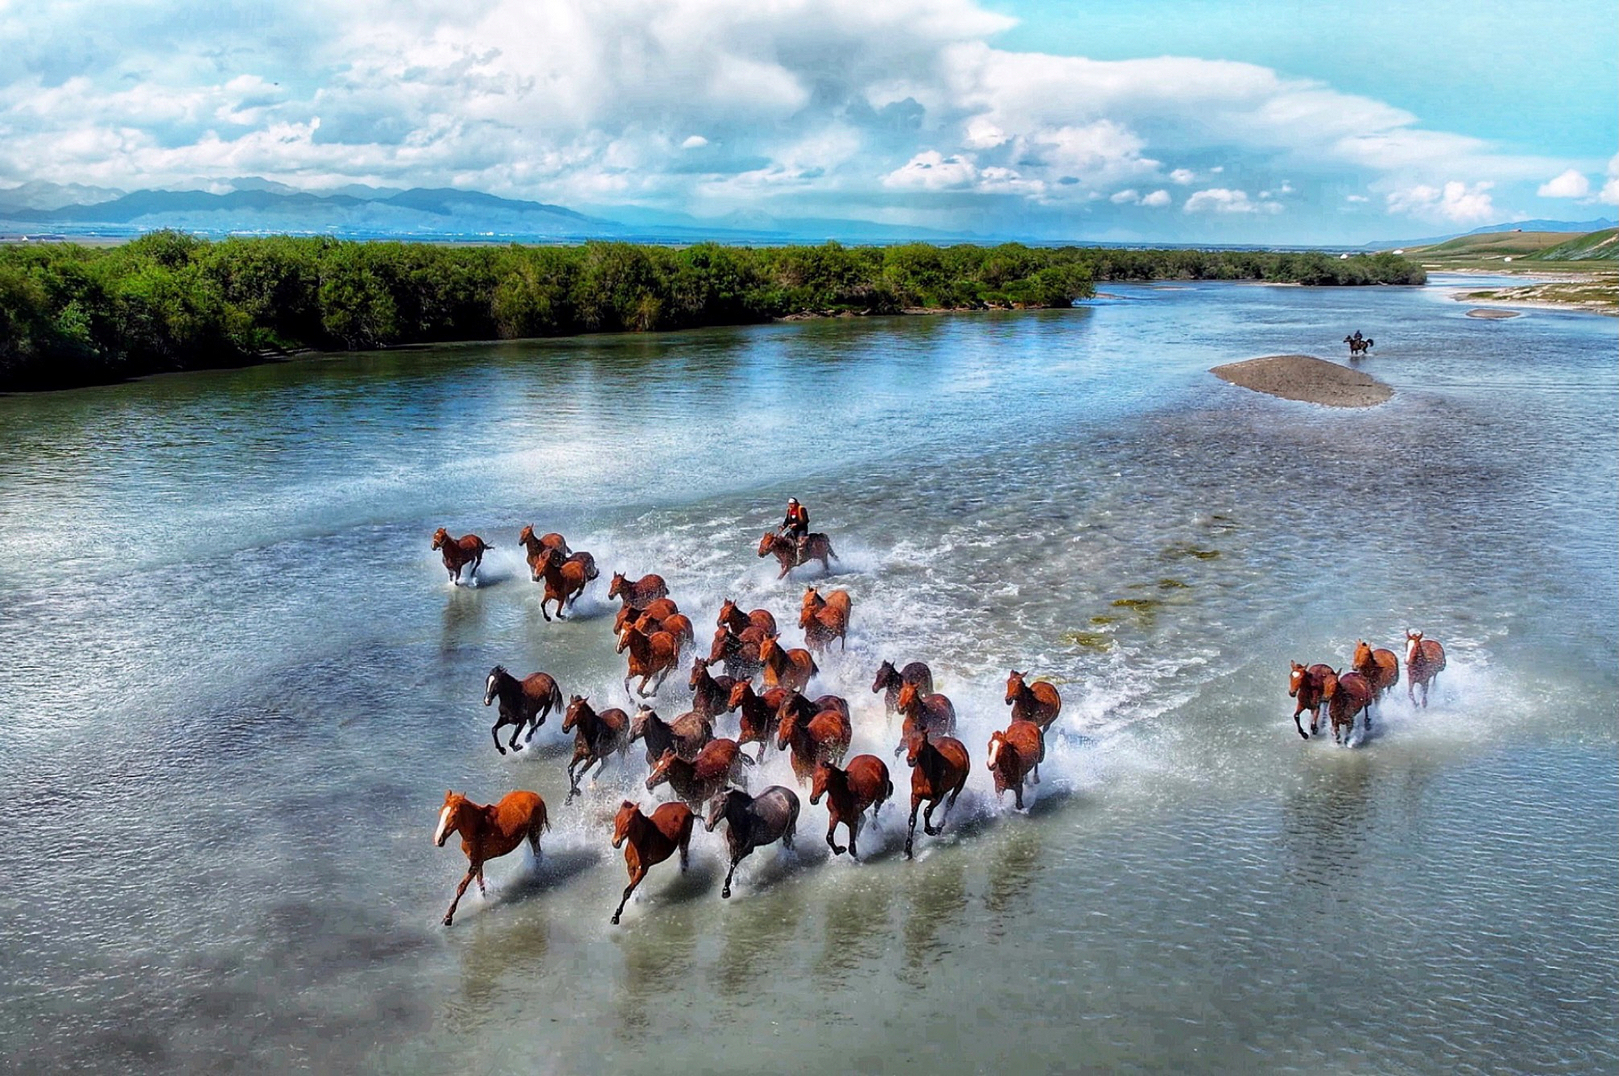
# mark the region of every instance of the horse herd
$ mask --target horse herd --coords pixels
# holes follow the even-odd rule
[[[758,766],[770,748],[786,753],[799,788],[809,787],[811,805],[828,804],[826,842],[834,854],[858,858],[858,834],[895,794],[887,763],[873,754],[845,758],[852,739],[849,702],[836,694],[802,694],[819,670],[815,655],[845,644],[853,600],[847,591],[806,587],[798,612],[805,648],[785,646],[771,610],[744,611],[728,598],[722,603],[708,655],[693,655],[687,685],[692,693],[691,709],[668,721],[644,701],[633,715],[618,707],[598,709],[582,694],[565,697],[554,676],[541,671],[519,679],[497,664],[486,677],[484,705],[500,704],[491,733],[498,752],[521,751],[550,714],[561,712],[563,732],[575,734],[567,771],[570,804],[586,775],[643,743],[648,792],[667,783],[676,798],[647,813],[633,800],[624,799],[614,819],[612,847],[623,848],[629,882],[611,920],[614,924],[651,867],[677,854],[686,869],[692,828],[700,814],[709,833],[724,821],[730,863],[721,894],[728,899],[735,869],[754,849],[778,842],[791,850],[800,814],[799,793],[777,784],[750,795],[748,771]],[[956,735],[956,708],[947,696],[935,691],[932,671],[918,660],[898,668],[884,660],[870,687],[903,722],[894,757],[903,756],[911,772],[910,812],[904,854],[911,859],[919,812],[926,835],[937,836],[969,777],[970,753]],[[695,640],[695,627],[676,605],[662,576],[650,574],[633,581],[615,572],[607,596],[621,603],[613,622],[617,653],[626,654],[625,693],[654,697]],[[458,902],[473,879],[484,890],[483,864],[528,843],[537,857],[550,815],[540,795],[520,789],[487,806],[447,791],[433,840],[440,847],[457,832],[469,865],[442,923],[451,925]],[[1046,733],[1061,713],[1062,700],[1055,687],[1012,669],[1006,684],[1011,723],[990,737],[986,758],[998,799],[1010,790],[1020,811],[1026,783],[1038,783]],[[561,620],[598,573],[591,553],[571,550],[561,534],[537,535],[526,525],[519,536],[534,581],[545,584],[542,612],[552,603]],[[777,556],[781,578],[807,561],[837,559],[825,534],[813,533],[800,545],[767,531],[758,545],[758,557]],[[475,534],[454,539],[441,527],[432,538],[453,584],[475,576],[489,545]],[[735,736],[716,735],[716,723],[736,714]],[[847,830],[847,846],[836,841],[839,826]],[[503,745],[501,729],[513,728]]]
[[[1372,708],[1400,680],[1399,659],[1393,651],[1372,647],[1363,640],[1357,640],[1350,673],[1319,663],[1306,666],[1291,661],[1289,696],[1297,700],[1293,718],[1300,736],[1306,740],[1318,732],[1321,708],[1326,706],[1335,742],[1348,742],[1353,735],[1355,718],[1364,712],[1366,732],[1371,732]],[[1412,704],[1417,706],[1416,689],[1422,690],[1421,706],[1427,708],[1430,688],[1446,664],[1443,646],[1436,640],[1426,639],[1422,632],[1406,631],[1406,663],[1408,695]],[[1306,734],[1299,717],[1308,710],[1311,715],[1310,729]]]

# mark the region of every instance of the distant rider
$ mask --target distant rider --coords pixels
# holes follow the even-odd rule
[[[807,536],[809,531],[809,516],[807,510],[794,498],[789,498],[786,515],[779,529],[795,542],[798,562],[803,562]]]

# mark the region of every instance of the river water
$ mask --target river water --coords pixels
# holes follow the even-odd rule
[[[1313,289],[1205,284],[1124,288],[1075,311],[834,321],[677,334],[448,347],[329,358],[0,401],[0,683],[7,836],[0,848],[2,1066],[23,1069],[460,1072],[1120,1070],[1358,1072],[1592,1072],[1619,1066],[1619,453],[1614,321],[1539,311],[1508,321],[1469,320],[1441,288]],[[803,589],[753,552],[790,493],[804,500],[841,555],[829,580],[855,601],[848,651],[829,655],[815,684],[855,704],[855,748],[889,756],[895,738],[869,685],[877,661],[926,659],[957,707],[976,769],[944,835],[902,858],[904,800],[863,836],[864,863],[827,857],[824,809],[805,806],[796,853],[756,852],[722,902],[722,837],[698,832],[690,874],[657,866],[616,929],[607,923],[625,877],[609,818],[625,794],[650,805],[638,749],[564,807],[566,744],[553,717],[522,755],[497,756],[480,694],[490,666],[553,672],[566,692],[624,705],[605,574],[661,572],[705,640],[724,596],[789,617]],[[1450,663],[1426,712],[1396,696],[1351,749],[1294,734],[1287,661],[1346,663],[1357,637],[1394,648],[1408,625],[1444,642]],[[489,899],[469,893],[452,928],[438,926],[465,860],[429,840],[446,787],[486,802],[515,787],[542,792],[555,822],[537,868],[523,852],[491,863]],[[1219,362],[1301,350],[1336,358],[1354,327],[1379,341],[1363,368],[1398,390],[1383,407],[1338,412],[1246,392],[1206,373]],[[996,806],[982,758],[1011,666],[1058,682],[1066,703],[1029,813]],[[569,623],[544,623],[514,536],[531,522],[593,552],[604,572]],[[477,587],[450,587],[427,541],[438,525],[493,541]],[[684,672],[656,700],[666,717],[685,709]],[[775,755],[756,784],[791,780]]]

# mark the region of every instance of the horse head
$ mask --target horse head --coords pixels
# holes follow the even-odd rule
[[[927,730],[922,727],[917,727],[907,739],[906,744],[907,753],[906,757],[907,765],[914,768],[917,764],[922,752],[929,744],[929,738]]]
[[[450,538],[446,528],[440,527],[435,532],[432,537],[431,549],[436,551],[441,549],[450,542]]]
[[[885,660],[879,665],[871,691],[876,694],[888,686],[891,681],[897,678],[897,674],[891,662]]]
[[[787,695],[778,711],[777,750],[786,750],[789,746],[792,736],[797,730],[799,719],[799,711],[792,703],[797,692]]]
[[[630,645],[632,634],[640,634],[645,638],[645,633],[641,632],[634,622],[626,624],[620,633],[616,647],[615,653],[623,653],[626,648]]]
[[[1414,632],[1407,629],[1405,633],[1408,642],[1407,651],[1407,662],[1409,663],[1415,660],[1420,652],[1424,633],[1420,631]]]
[[[714,798],[705,821],[706,832],[713,832],[720,820],[731,815],[734,808],[739,811],[745,808],[749,798],[746,793],[734,788],[729,788]]]
[[[661,720],[652,708],[643,704],[638,710],[631,722],[629,742],[634,743],[645,735],[648,723],[652,720]]]
[[[499,690],[501,684],[510,674],[500,665],[496,665],[489,673],[486,679],[486,691],[484,699],[484,706],[490,706]]]
[[[740,612],[734,600],[727,598],[723,602],[716,621],[717,626],[726,626]]]
[[[1366,640],[1357,640],[1353,660],[1353,665],[1357,670],[1364,667],[1373,660],[1372,650]]]
[[[688,685],[690,689],[695,691],[707,672],[709,660],[697,655],[694,659]]]
[[[997,767],[1001,750],[1005,742],[1005,734],[1000,731],[994,731],[990,738],[987,749],[987,769],[994,771]]]
[[[585,711],[589,709],[587,698],[583,696],[573,695],[570,699],[561,726],[561,732],[566,733],[572,731]]]
[[[666,749],[654,765],[645,783],[645,787],[650,791],[669,779],[669,769],[678,758],[676,751],[671,747]]]
[[[817,763],[813,774],[810,801],[811,805],[818,805],[822,797],[826,795],[835,775],[843,773],[828,761],[823,759]]]
[[[465,797],[452,791],[447,791],[433,839],[435,846],[442,847],[452,832],[456,832],[460,827],[462,815],[469,804]]]
[[[612,576],[608,592],[608,600],[617,597],[622,592],[626,592],[627,584],[626,576],[622,573],[618,572],[614,572]]]
[[[800,606],[807,609],[822,603],[817,587],[811,585],[807,585]]]
[[[612,843],[614,849],[620,848],[628,835],[630,826],[633,820],[640,812],[639,805],[627,799],[622,801],[620,807],[615,816],[614,829]]]
[[[1025,679],[1027,673],[1012,669],[1007,680],[1005,702],[1009,705],[1013,704],[1025,689]]]
[[[762,537],[758,549],[758,556],[762,558],[771,554],[776,547],[777,542],[782,540],[776,532],[770,531],[766,531]]]
[[[764,635],[759,644],[759,655],[761,662],[768,662],[781,650],[778,634]]]
[[[1297,697],[1298,693],[1308,682],[1308,671],[1306,667],[1296,662],[1291,662],[1290,685],[1288,694],[1290,698]]]
[[[519,534],[518,539],[518,543],[527,546],[534,538],[534,534],[532,525],[524,525]]]
[[[918,704],[920,697],[920,692],[916,683],[908,681],[901,686],[896,702],[897,709],[905,711]]]

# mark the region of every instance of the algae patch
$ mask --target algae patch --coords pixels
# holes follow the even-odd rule
[[[1112,637],[1105,632],[1093,631],[1074,630],[1063,633],[1060,638],[1063,643],[1083,649],[1098,652],[1104,652],[1111,649],[1113,642]]]

